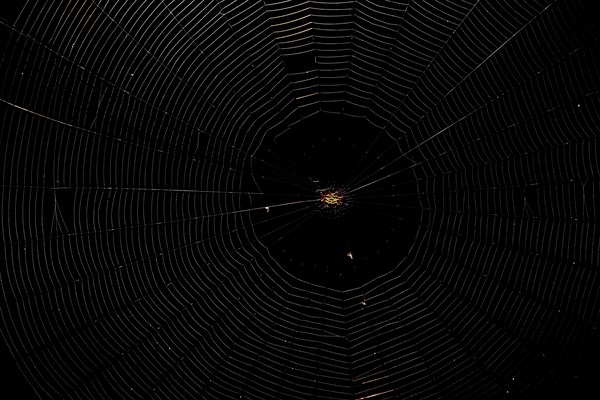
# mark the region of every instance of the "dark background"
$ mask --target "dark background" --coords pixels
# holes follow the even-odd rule
[[[364,213],[372,212],[374,208],[368,207],[359,212],[360,198],[349,198],[352,204],[338,217],[315,211],[313,223],[283,237],[272,237],[268,234],[282,221],[270,222],[263,213],[252,216],[258,235],[264,238],[274,257],[290,270],[291,274],[309,282],[336,289],[349,289],[366,282],[386,271],[390,271],[409,251],[409,246],[416,234],[415,221],[421,218],[421,214],[410,211],[420,205],[415,176],[407,160],[400,160],[394,170],[408,169],[388,181],[394,189],[374,186],[374,195],[389,196],[399,190],[411,195],[400,198],[385,197],[375,209],[381,211],[366,218]],[[286,185],[268,179],[258,180],[256,185],[265,191],[283,193],[282,197],[258,197],[253,199],[254,204],[261,206],[276,203],[284,199],[302,198],[316,195],[306,177],[323,182],[328,186],[342,187],[347,179],[346,172],[362,158],[362,150],[372,142],[365,143],[362,139],[376,137],[381,131],[363,120],[332,114],[322,114],[296,123],[277,138],[268,137],[256,156],[276,165],[279,161],[269,151],[289,160],[306,174],[298,179],[300,186]],[[552,386],[542,390],[539,399],[555,398],[593,400],[600,398],[600,390],[592,375],[599,366],[588,358],[580,357],[586,350],[585,344],[576,345],[580,352],[553,361],[564,368],[552,372],[540,371],[551,377]],[[4,398],[32,399],[37,397],[12,358],[4,342],[0,345]],[[316,66],[314,54],[287,57],[287,67],[291,73],[302,73]],[[10,25],[19,13],[25,1],[2,4],[2,20]],[[588,3],[581,9],[591,11],[578,16],[582,24],[596,23],[597,9]],[[65,191],[58,194],[57,201],[65,208],[73,207],[76,198],[71,192]],[[369,157],[390,148],[389,138],[383,137],[378,141],[364,162],[368,165]],[[66,212],[58,229],[70,230],[74,222]],[[10,30],[4,25],[0,27],[2,38],[8,37]],[[352,263],[345,256],[346,249],[357,257]],[[0,112],[4,113],[11,108],[0,103]],[[260,165],[256,164],[253,173],[261,176]],[[398,153],[395,149],[388,153],[391,161]],[[540,92],[538,100],[542,103],[547,95]],[[368,268],[374,261],[381,269]],[[591,99],[588,104],[592,107],[597,106]],[[269,217],[273,217],[277,210],[272,210]],[[270,169],[262,172],[268,177]],[[396,243],[389,247],[388,242]]]
[[[401,156],[400,150],[392,138],[363,119],[335,114],[322,113],[297,122],[276,138],[266,138],[255,156],[262,161],[253,163],[253,174],[257,175],[256,183],[259,190],[278,195],[257,197],[256,206],[263,206],[304,199],[319,198],[320,192],[329,188],[343,195],[342,204],[337,207],[327,207],[318,202],[307,210],[286,214],[289,210],[276,208],[255,217],[255,231],[276,258],[291,274],[309,282],[340,290],[347,290],[363,285],[376,277],[392,271],[404,258],[414,242],[421,215],[417,182],[411,163]],[[364,171],[374,171],[373,165],[389,165],[388,169],[395,175],[352,194],[352,189],[388,175],[386,171],[369,177]],[[277,228],[290,223],[287,229]]]

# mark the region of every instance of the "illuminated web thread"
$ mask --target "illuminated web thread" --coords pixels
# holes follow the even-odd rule
[[[342,398],[440,398],[481,399],[524,398],[552,383],[569,352],[581,358],[594,354],[598,308],[597,231],[593,228],[599,212],[588,199],[598,190],[597,103],[597,46],[569,20],[578,17],[569,2],[352,2],[245,2],[230,5],[207,1],[191,7],[184,2],[120,3],[72,1],[46,6],[45,2],[30,2],[22,17],[25,35],[12,34],[1,61],[5,130],[2,163],[3,184],[17,181],[19,188],[3,188],[2,231],[6,267],[2,272],[4,302],[0,302],[2,334],[28,377],[47,398],[110,398],[146,398],[248,398],[269,399]],[[267,249],[245,234],[243,213],[229,213],[243,198],[223,196],[220,190],[238,191],[254,139],[322,109],[366,118],[394,137],[426,177],[419,180],[425,223],[414,254],[394,273],[359,290],[336,292],[280,274]],[[353,189],[395,173],[394,165],[365,162]],[[339,215],[356,197],[344,191],[343,198],[318,193],[326,218]],[[156,184],[187,189],[192,181],[215,193],[116,189],[130,185],[150,189]],[[54,181],[78,188],[57,197],[42,179],[51,167]],[[96,189],[99,180],[112,186],[111,191]],[[90,23],[80,23],[83,9]],[[178,69],[175,60],[190,60]],[[37,135],[51,128],[53,135]]]

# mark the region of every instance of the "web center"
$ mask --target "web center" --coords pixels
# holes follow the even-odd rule
[[[337,218],[343,215],[348,209],[351,203],[349,193],[344,188],[336,186],[332,186],[316,190],[319,202],[319,207],[321,214],[327,218]]]

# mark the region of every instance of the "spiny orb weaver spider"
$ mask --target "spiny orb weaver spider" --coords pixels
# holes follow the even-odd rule
[[[336,207],[342,204],[342,201],[344,197],[345,196],[341,195],[338,191],[330,190],[332,189],[327,189],[322,192],[321,193],[321,197],[320,201],[327,207]]]
[[[326,218],[337,218],[343,215],[349,208],[351,201],[350,197],[348,196],[343,187],[330,186],[325,188],[317,190],[319,197],[319,208],[322,215]]]

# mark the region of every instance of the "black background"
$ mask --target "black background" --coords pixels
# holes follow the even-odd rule
[[[386,182],[394,185],[392,190],[383,186],[378,192],[376,185],[372,194],[382,196],[375,208],[363,204],[362,215],[359,210],[362,199],[349,197],[348,209],[338,217],[332,217],[315,209],[312,223],[287,235],[284,239],[268,234],[281,223],[268,221],[280,211],[274,208],[269,214],[257,213],[252,216],[255,230],[276,260],[291,274],[305,281],[336,289],[354,288],[393,269],[408,253],[416,234],[416,223],[423,216],[414,210],[422,205],[419,195],[418,179],[407,158],[396,162],[393,171],[402,171]],[[324,113],[297,121],[279,135],[271,134],[257,151],[256,158],[278,165],[282,158],[290,161],[302,171],[296,176],[282,167],[285,182],[297,182],[299,185],[287,185],[268,178],[273,169],[262,171],[260,163],[252,164],[253,174],[258,177],[249,190],[257,189],[283,194],[275,197],[254,196],[251,201],[252,206],[264,206],[286,200],[290,201],[317,196],[316,188],[320,185],[342,187],[347,180],[346,173],[361,160],[368,164],[369,158],[391,148],[387,156],[393,161],[401,152],[384,133],[364,159],[364,150],[372,140],[382,131],[364,120],[333,114]],[[541,390],[537,398],[542,399],[555,398],[593,400],[600,398],[600,389],[593,376],[598,370],[598,362],[585,355],[587,343],[573,345],[579,351],[555,360],[563,368],[551,372],[541,371],[552,377],[553,385]],[[37,397],[12,358],[6,345],[2,343],[1,348],[3,390],[7,398],[32,399]],[[313,54],[287,57],[286,63],[289,73],[303,73],[317,65]],[[596,23],[597,9],[590,3],[578,3],[582,8],[571,28],[576,29],[579,21],[584,28]],[[11,2],[3,6],[2,19],[10,24],[19,13],[24,2]],[[76,203],[75,195],[67,190],[57,194],[57,200],[63,208],[72,208]],[[74,223],[71,214],[65,213],[59,229],[71,230]],[[591,108],[598,107],[594,99],[580,98],[583,104]],[[533,192],[530,199],[532,213],[541,211],[535,207],[537,194]],[[349,250],[357,258],[351,262],[345,254]],[[2,38],[7,37],[10,30],[2,26]],[[539,92],[537,100],[542,103],[547,95]],[[399,192],[405,192],[408,196],[386,197]],[[5,112],[9,107],[1,103],[0,111]],[[514,204],[518,203],[520,193],[515,193]],[[590,77],[590,88],[594,88],[594,77]],[[310,183],[318,180],[319,184],[312,188]],[[523,357],[524,364],[532,360]],[[598,39],[590,35],[589,40]],[[379,268],[368,268],[374,264]],[[46,214],[49,221],[52,215]]]

